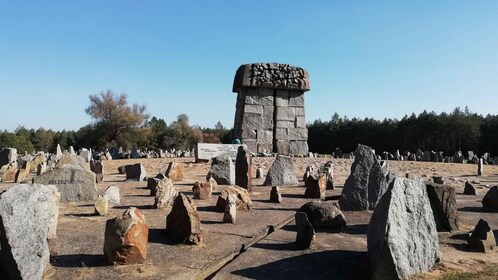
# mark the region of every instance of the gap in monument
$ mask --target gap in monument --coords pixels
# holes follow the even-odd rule
[[[273,91],[273,133],[273,151],[274,153],[278,153],[277,137],[277,91],[275,88]]]

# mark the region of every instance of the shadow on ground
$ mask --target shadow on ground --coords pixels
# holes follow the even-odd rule
[[[80,254],[74,255],[67,255],[51,256],[50,261],[51,264],[56,267],[66,267],[70,268],[87,267],[96,267],[107,266],[106,261],[104,255]]]
[[[363,278],[357,272],[363,270],[358,268],[367,253],[359,252],[337,250],[306,254],[288,258],[262,265],[235,271],[232,274],[252,279],[271,279],[275,277],[277,271],[278,279],[284,279],[359,279]],[[268,248],[264,249],[279,250],[292,250],[292,244],[265,244]],[[263,244],[257,245],[262,246]]]

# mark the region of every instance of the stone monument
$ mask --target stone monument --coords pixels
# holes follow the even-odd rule
[[[232,91],[238,93],[234,126],[234,137],[238,138],[245,144],[252,153],[268,152],[268,151],[280,154],[308,155],[308,147],[307,143],[308,133],[305,120],[304,99],[304,93],[310,90],[309,76],[307,70],[286,64],[271,63],[242,64],[236,72]]]

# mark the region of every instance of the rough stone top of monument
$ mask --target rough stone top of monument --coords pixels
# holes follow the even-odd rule
[[[309,75],[307,71],[302,68],[287,64],[273,63],[254,63],[250,64],[245,64],[240,66],[237,71],[234,79],[233,92],[238,92],[243,88],[250,87],[278,89],[305,91],[309,91],[310,89]]]

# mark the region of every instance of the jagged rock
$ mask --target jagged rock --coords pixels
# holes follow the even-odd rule
[[[155,201],[153,207],[156,208],[163,208],[167,207],[170,203],[172,203],[175,198],[178,194],[178,193],[175,188],[172,180],[168,178],[165,178],[159,181],[155,191]]]
[[[430,183],[426,184],[427,192],[429,198],[435,221],[437,230],[438,232],[447,231],[451,231],[459,229],[458,220],[457,207],[455,195],[455,188],[451,187],[452,186]]]
[[[119,168],[117,169],[119,174],[126,174],[126,166],[119,166],[121,167],[117,167]]]
[[[172,209],[166,220],[166,231],[170,238],[176,242],[189,244],[198,245],[203,243],[203,232],[201,228],[200,218],[199,217],[194,202],[189,198],[183,194],[179,194],[174,201]]]
[[[165,175],[169,178],[174,182],[183,181],[184,177],[184,164],[182,163],[174,162],[170,162],[166,171]]]
[[[11,187],[0,196],[0,270],[7,279],[41,279],[46,266],[49,261],[49,250],[47,239],[51,237],[55,237],[58,213],[58,190],[53,186],[48,186],[37,184],[21,184]]]
[[[303,212],[297,212],[295,215],[295,221],[297,229],[296,243],[296,247],[300,249],[307,249],[311,247],[313,242],[315,238],[315,231],[313,227],[308,219],[307,214]]]
[[[305,172],[303,176],[303,182],[307,182],[306,181],[310,176],[315,175],[316,171],[314,166],[310,165],[308,167],[307,165]]]
[[[28,168],[18,169],[15,176],[15,182],[18,183],[22,183],[26,181],[29,175],[29,165]]]
[[[351,173],[345,183],[339,203],[342,210],[352,211],[371,210],[375,209],[378,202],[386,190],[389,183],[394,177],[389,171],[385,162],[381,162],[376,159],[374,152],[370,147],[360,144],[355,152],[355,158],[351,168]]]
[[[90,160],[90,170],[96,174],[96,183],[99,183],[103,181],[103,174],[104,166],[102,161],[98,161]]]
[[[495,237],[493,231],[486,220],[480,219],[468,241],[471,248],[475,251],[484,253],[488,253],[496,247],[496,242]]]
[[[16,164],[7,164],[2,167],[2,174],[1,181],[4,182],[14,182],[18,170],[16,166],[18,165]]]
[[[468,181],[466,181],[463,194],[468,195],[476,195],[476,190],[474,186]]]
[[[198,199],[205,200],[211,198],[212,194],[212,190],[213,190],[212,186],[210,182],[196,182],[192,188],[193,196],[194,199]]]
[[[491,187],[484,197],[482,201],[483,207],[487,210],[495,212],[498,212],[498,186]]]
[[[0,167],[1,167],[8,164],[13,163],[17,161],[17,149],[13,148],[2,148],[0,151]]]
[[[230,223],[235,224],[236,222],[236,214],[237,208],[236,204],[237,198],[235,194],[232,193],[228,195],[225,205],[225,209],[223,218],[223,222],[226,223]]]
[[[140,163],[135,163],[137,164],[130,165],[126,165],[125,168],[126,177],[126,181],[144,181],[147,177],[146,172],[144,166]]]
[[[229,194],[235,194],[237,198],[236,202],[237,208],[237,210],[250,210],[252,207],[252,201],[247,190],[236,186],[229,186],[222,190],[220,196],[219,196],[217,201],[216,208],[217,212],[224,212],[226,204],[226,200],[227,200]]]
[[[97,197],[97,191],[95,174],[91,171],[71,166],[66,166],[65,168],[53,169],[33,179],[34,183],[49,185],[55,185],[61,193],[61,202],[82,201],[95,201]]]
[[[251,154],[245,146],[239,146],[237,153],[235,164],[235,185],[247,189],[250,193],[252,189],[252,158]]]
[[[77,155],[73,155],[66,153],[64,153],[57,162],[55,168],[62,168],[66,165],[75,166],[77,166],[88,171],[90,167],[87,161],[82,157]]]
[[[211,177],[207,180],[211,185],[212,187],[213,192],[215,190],[218,185],[216,181],[216,180]]]
[[[104,195],[99,195],[96,200],[94,210],[95,208],[95,214],[97,215],[104,216],[108,214],[109,208],[109,199],[107,195],[106,194]]]
[[[370,221],[367,232],[368,254],[371,270],[370,275],[372,279],[406,279],[412,276],[429,270],[440,260],[440,256],[437,230],[425,185],[422,180],[414,180],[403,178],[396,178],[391,183],[375,209]]]
[[[108,263],[113,264],[125,265],[132,264],[141,264],[145,262],[147,257],[148,235],[148,226],[145,217],[139,209],[131,207],[120,216],[107,221],[105,230],[104,253]]]
[[[312,175],[307,178],[305,182],[305,186],[306,188],[304,196],[307,198],[318,198],[322,200],[326,199],[325,198],[326,184],[327,179],[325,175],[326,174],[319,174],[315,175]]]
[[[328,190],[334,190],[333,175],[329,173],[328,175],[327,173],[326,188]]]
[[[299,183],[293,172],[293,162],[291,157],[281,155],[277,155],[275,160],[269,170],[265,180],[264,185],[269,186],[276,186],[295,185],[299,184]]]
[[[433,182],[437,184],[441,184],[444,185],[445,183],[445,182],[442,176],[433,176],[432,179],[433,177]]]
[[[346,219],[344,215],[338,207],[338,206],[335,202],[325,201],[314,201],[304,204],[297,212],[303,212],[307,215],[310,222],[315,229],[320,229],[335,230],[342,231],[342,229],[346,227]]]
[[[110,186],[106,189],[105,193],[108,197],[109,203],[110,204],[114,206],[120,205],[120,191],[118,187],[114,186]]]
[[[264,174],[264,172],[262,168],[257,168],[256,171],[256,179],[260,179],[264,177],[263,172]]]
[[[273,186],[270,193],[270,202],[277,203],[281,203],[282,201],[282,199],[278,186]]]
[[[39,176],[43,174],[47,171],[47,166],[46,162],[43,162],[37,165],[37,176]]]
[[[218,184],[225,185],[230,185],[235,184],[235,166],[230,156],[218,156],[212,160],[211,167],[207,175],[207,178],[213,178]]]

